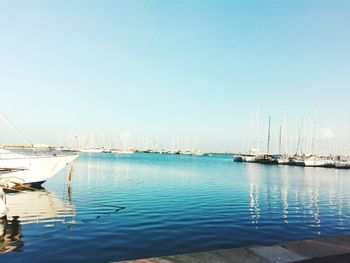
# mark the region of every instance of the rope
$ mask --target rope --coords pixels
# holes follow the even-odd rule
[[[16,133],[16,135],[20,137],[34,152],[35,150],[32,145],[18,130],[14,127],[4,115],[0,113],[0,119],[11,129]]]

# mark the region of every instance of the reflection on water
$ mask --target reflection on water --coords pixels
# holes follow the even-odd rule
[[[22,247],[23,247],[23,243],[21,240],[21,226],[18,217],[13,217],[10,221],[9,219],[5,218],[0,219],[0,254],[9,252],[14,251],[21,251]]]
[[[77,261],[106,262],[242,246],[274,244],[291,240],[308,239],[350,233],[350,171],[338,171],[333,169],[269,166],[245,163],[233,163],[231,156],[217,156],[205,157],[147,154],[135,154],[126,156],[118,156],[111,154],[83,154],[74,164],[74,175],[71,183],[67,184],[67,171],[54,177],[43,185],[50,191],[39,191],[8,195],[10,212],[7,224],[2,224],[7,234],[2,246],[15,246],[20,253],[7,253],[0,255],[0,262],[37,262],[44,255],[59,262]]]
[[[273,167],[262,167],[255,164],[247,164],[245,168],[247,173],[249,192],[249,206],[252,222],[255,228],[259,228],[260,224],[265,220],[269,220],[277,215],[285,224],[289,223],[288,217],[291,213],[294,221],[299,220],[299,225],[311,218],[309,226],[313,228],[317,234],[321,235],[322,221],[322,216],[329,218],[333,216],[337,218],[339,226],[343,225],[344,217],[349,217],[350,200],[348,192],[341,188],[349,183],[349,174],[337,175],[332,171],[325,169],[320,169]],[[347,210],[343,210],[346,202]]]
[[[22,224],[45,223],[62,222],[69,222],[74,223],[75,212],[71,204],[65,202],[53,194],[44,190],[38,190],[34,191],[23,191],[18,193],[8,194],[6,196],[7,205],[9,210],[7,216],[9,219],[17,217]]]
[[[0,224],[0,253],[4,253],[12,251],[22,251],[23,243],[21,239],[21,233],[22,225],[31,224],[43,224],[47,227],[51,226],[50,224],[57,222],[75,224],[75,212],[71,204],[65,202],[43,188],[42,190],[28,191],[24,191],[16,193],[6,194],[6,202],[8,209],[8,214],[6,218],[1,219]]]
[[[249,193],[250,199],[250,208],[252,220],[252,224],[254,224],[257,229],[258,227],[260,214],[259,201],[259,188],[258,184],[250,183],[249,182],[250,191],[250,195]]]

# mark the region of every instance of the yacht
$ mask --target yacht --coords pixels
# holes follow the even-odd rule
[[[51,155],[47,154],[42,155],[37,153],[33,154],[27,154],[17,153],[6,150],[0,149],[0,183],[10,188],[16,185],[40,186],[42,184],[61,170],[67,165],[73,162],[79,155],[59,155],[55,154]]]

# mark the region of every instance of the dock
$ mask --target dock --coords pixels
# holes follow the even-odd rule
[[[189,263],[204,262],[227,263],[287,263],[291,262],[310,263],[331,263],[350,262],[350,235],[340,236],[310,240],[296,241],[269,246],[262,246],[235,248],[188,254],[177,255],[134,260],[130,261],[124,261],[122,262],[135,263]]]

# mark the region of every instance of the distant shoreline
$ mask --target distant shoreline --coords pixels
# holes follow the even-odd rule
[[[12,150],[28,150],[32,149],[46,151],[48,150],[51,151],[57,150],[60,147],[52,146],[48,146],[50,145],[44,146],[35,146],[35,145],[31,147],[32,146],[20,145],[5,145],[4,144],[3,149]],[[221,155],[234,155],[241,154],[238,152],[205,152],[206,154]],[[138,149],[132,149],[136,152],[134,153],[146,153],[142,150]],[[103,148],[102,146],[101,148]]]

